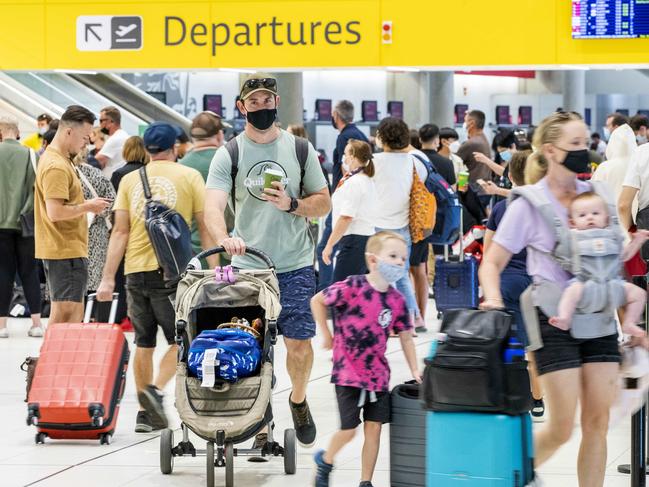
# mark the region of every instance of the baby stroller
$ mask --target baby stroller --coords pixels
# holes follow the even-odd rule
[[[284,430],[284,447],[273,440],[272,389],[275,382],[273,370],[273,349],[277,335],[277,318],[280,313],[279,288],[274,265],[267,255],[249,247],[246,252],[267,263],[267,270],[235,270],[223,267],[221,275],[215,278],[215,270],[201,270],[200,259],[216,254],[225,252],[221,246],[201,253],[191,260],[183,277],[179,283],[176,298],[176,340],[180,347],[176,378],[176,394],[175,405],[181,419],[182,441],[174,446],[173,430],[163,429],[160,439],[160,467],[163,474],[172,474],[174,457],[206,455],[207,487],[214,487],[216,467],[225,467],[225,487],[234,487],[234,456],[284,457],[284,471],[290,475],[296,473],[296,438],[294,429]],[[262,351],[261,363],[258,373],[231,383],[217,378],[213,388],[201,387],[201,380],[188,374],[188,352],[192,341],[201,331],[215,329],[222,323],[229,322],[233,316],[244,318],[250,323],[259,317],[263,322],[263,334],[260,338]],[[233,446],[253,438],[268,425],[268,444],[262,449],[241,449]],[[207,442],[206,450],[197,450],[189,440],[189,430]]]

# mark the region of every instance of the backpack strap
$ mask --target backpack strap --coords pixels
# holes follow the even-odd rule
[[[574,270],[574,264],[572,258],[572,248],[573,244],[569,229],[555,213],[554,208],[542,189],[532,185],[518,186],[512,190],[508,199],[508,204],[520,197],[528,201],[539,213],[553,233],[555,238],[555,246],[550,253],[538,248],[534,244],[530,245],[534,250],[548,255],[561,267],[572,274]]]
[[[147,201],[151,201],[152,197],[152,195],[148,179],[146,172],[146,168],[144,165],[143,167],[139,169],[139,172],[143,188],[144,195]]]
[[[236,178],[238,173],[239,151],[237,137],[234,137],[226,143],[225,147],[231,159],[231,177],[232,181],[231,192],[232,205],[233,213],[235,212],[236,198]]]
[[[299,197],[303,196],[303,190],[306,167],[309,151],[309,143],[307,139],[301,137],[295,136],[295,148],[296,156],[300,166],[300,174]]]
[[[410,153],[410,155],[415,157],[417,159],[424,165],[427,170],[429,176],[432,172],[433,173],[439,174],[437,170],[430,160],[423,158],[419,155],[415,153]]]

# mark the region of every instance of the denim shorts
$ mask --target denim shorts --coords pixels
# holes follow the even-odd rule
[[[530,276],[522,272],[510,272],[506,271],[501,274],[501,284],[500,282],[501,293],[505,306],[506,310],[514,316],[514,323],[516,327],[516,335],[521,343],[527,345],[528,343],[526,330],[520,308],[520,295],[531,285],[532,281]]]
[[[155,348],[158,325],[162,328],[168,344],[175,344],[175,311],[171,300],[176,292],[175,288],[166,288],[162,272],[156,271],[134,273],[126,275],[126,284],[128,311],[135,333],[135,344],[141,348]]]
[[[286,338],[301,340],[309,340],[315,336],[316,326],[311,312],[310,301],[316,291],[316,279],[314,268],[310,266],[277,275],[280,289],[280,301],[282,309],[278,319],[278,331]]]
[[[587,363],[621,363],[621,358],[617,333],[604,337],[586,340],[574,339],[569,331],[564,331],[554,326],[549,324],[547,316],[537,309],[538,313],[543,347],[534,352],[538,375],[567,369],[578,368]]]
[[[72,259],[50,260],[43,260],[43,264],[50,293],[50,298],[52,302],[68,302],[83,303],[87,291],[88,273],[88,260],[85,258],[70,258]]]

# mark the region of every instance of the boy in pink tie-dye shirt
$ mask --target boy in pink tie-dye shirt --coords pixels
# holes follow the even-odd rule
[[[391,285],[404,274],[408,248],[403,238],[392,232],[380,232],[367,241],[366,258],[369,275],[352,276],[331,286],[315,296],[311,303],[313,315],[323,336],[323,347],[328,350],[333,348],[333,370],[331,380],[336,386],[336,395],[340,413],[341,429],[333,437],[327,451],[320,450],[315,456],[317,467],[315,487],[328,487],[334,459],[337,452],[353,439],[357,426],[361,423],[360,414],[363,410],[365,443],[363,448],[361,481],[359,487],[372,487],[371,481],[378,454],[382,424],[390,421],[390,403],[389,388],[390,370],[385,354],[390,332],[398,333],[406,359],[414,378],[421,381],[411,334],[412,326],[404,297]],[[332,311],[334,326],[333,337],[327,325],[327,307]]]

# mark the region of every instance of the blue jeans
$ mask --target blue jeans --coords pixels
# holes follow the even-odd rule
[[[319,271],[318,275],[317,292],[318,292],[330,286],[333,282],[333,265],[326,265],[322,259],[322,254],[325,247],[332,232],[332,214],[330,213],[326,219],[322,237],[317,247],[317,257],[319,266],[318,267]],[[338,245],[334,246],[331,256],[335,256],[338,249]]]
[[[399,229],[386,229],[376,228],[377,233],[384,230],[391,231],[400,235],[406,240],[408,254],[405,265],[405,272],[403,277],[396,282],[396,289],[401,292],[405,299],[409,313],[414,314],[416,318],[421,316],[416,299],[414,289],[409,275],[410,259],[410,255],[412,246],[412,242],[410,233],[409,226]]]

